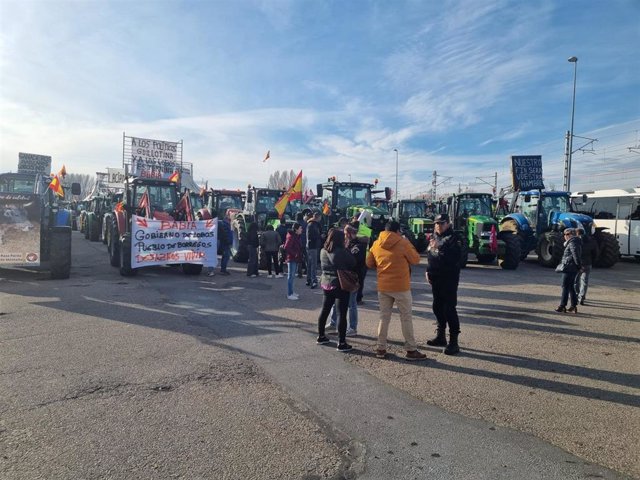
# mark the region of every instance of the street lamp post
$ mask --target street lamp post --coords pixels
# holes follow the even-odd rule
[[[397,148],[393,150],[396,152],[396,171],[395,175],[396,179],[395,186],[395,200],[397,203],[398,197],[398,150]]]
[[[571,120],[570,131],[567,133],[565,157],[565,167],[563,187],[564,191],[570,191],[570,184],[571,170],[573,147],[573,138],[575,107],[576,87],[578,57],[572,56],[567,61],[574,64],[574,73],[572,105]]]

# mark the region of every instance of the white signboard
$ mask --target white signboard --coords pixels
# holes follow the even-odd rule
[[[118,188],[118,187],[122,188],[124,184],[125,178],[125,168],[107,168],[107,183],[110,188]]]
[[[146,178],[169,178],[178,168],[178,143],[131,137],[131,163],[134,175]]]
[[[217,266],[217,219],[198,221],[174,221],[154,220],[134,215],[132,223],[132,241],[131,264],[132,268],[137,268],[154,265],[190,263],[213,267]]]

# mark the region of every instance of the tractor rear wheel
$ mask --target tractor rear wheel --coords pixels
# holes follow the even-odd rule
[[[605,268],[610,268],[618,261],[620,254],[618,241],[615,236],[608,232],[604,231],[598,231],[593,235],[598,245],[598,255],[594,263],[594,267]]]
[[[100,230],[101,226],[99,221],[98,220],[97,216],[93,215],[91,218],[89,236],[89,240],[93,242],[99,241],[100,239]]]
[[[70,277],[71,263],[71,229],[68,227],[54,227],[51,231],[49,250],[50,265],[51,279],[66,279]]]
[[[522,258],[521,253],[521,244],[520,239],[517,234],[515,234],[510,231],[503,231],[498,233],[498,239],[505,243],[505,252],[503,257],[499,257],[498,261],[500,268],[508,270],[514,270],[518,267],[520,259]]]
[[[561,259],[563,254],[563,244],[561,232],[553,231],[543,233],[538,242],[537,248],[538,262],[542,265],[548,267],[553,267],[557,266]]]
[[[133,269],[131,266],[131,233],[125,233],[120,240],[120,257],[119,255],[120,263],[119,268],[121,276],[133,276],[137,274],[137,269]]]

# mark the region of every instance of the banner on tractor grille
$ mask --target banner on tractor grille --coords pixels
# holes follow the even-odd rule
[[[512,187],[514,191],[541,190],[545,188],[543,182],[542,159],[541,155],[531,155],[527,156],[511,156],[512,166]]]
[[[40,266],[41,209],[40,204],[40,196],[35,194],[5,193],[0,191],[0,265],[25,266]]]
[[[132,268],[137,268],[155,265],[190,263],[213,267],[217,266],[217,219],[198,221],[174,221],[154,220],[133,215],[132,220],[132,241],[131,264]]]

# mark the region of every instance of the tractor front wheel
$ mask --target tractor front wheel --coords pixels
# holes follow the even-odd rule
[[[520,259],[522,258],[521,253],[521,241],[517,234],[515,234],[510,231],[503,231],[498,233],[498,239],[505,243],[505,251],[504,256],[499,258],[498,263],[501,268],[507,270],[514,270],[518,267]]]
[[[131,233],[125,233],[120,240],[120,253],[119,257],[120,263],[119,268],[121,276],[133,276],[137,274],[137,269],[133,269],[131,266]]]

